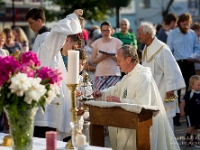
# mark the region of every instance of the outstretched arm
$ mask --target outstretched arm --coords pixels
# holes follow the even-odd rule
[[[65,41],[68,35],[72,34],[76,34],[82,32],[82,31],[79,19],[78,17],[82,15],[83,13],[84,12],[80,9],[76,10],[72,14],[68,15],[65,19],[61,20],[57,23],[54,26],[51,30],[49,35],[46,37],[44,41],[41,45],[38,50],[38,55],[42,66],[50,66],[54,56],[59,52]]]

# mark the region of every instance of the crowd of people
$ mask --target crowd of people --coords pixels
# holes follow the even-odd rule
[[[200,64],[200,24],[196,22],[192,24],[192,18],[190,14],[184,13],[179,16],[173,13],[169,13],[165,18],[161,26],[156,27],[150,22],[144,21],[139,25],[137,35],[130,32],[130,24],[129,20],[125,18],[120,21],[120,32],[113,33],[112,25],[107,21],[102,22],[100,26],[94,25],[88,31],[84,27],[86,21],[82,19],[83,11],[79,8],[65,18],[57,22],[55,26],[50,29],[45,25],[46,20],[43,8],[32,8],[26,15],[26,19],[31,29],[36,35],[32,48],[30,48],[28,39],[22,28],[18,27],[11,28],[5,28],[0,34],[0,54],[2,57],[10,55],[17,51],[25,52],[30,51],[36,52],[43,66],[48,66],[52,68],[60,68],[64,78],[60,86],[62,95],[58,98],[54,99],[53,103],[59,102],[60,106],[50,105],[46,106],[45,110],[45,114],[39,109],[35,118],[34,137],[45,137],[45,131],[57,131],[57,140],[69,141],[70,137],[71,105],[70,98],[71,100],[70,92],[66,85],[67,81],[68,67],[68,50],[78,50],[80,54],[80,61],[79,65],[80,77],[80,83],[82,78],[81,73],[87,72],[94,91],[93,95],[96,100],[104,100],[108,102],[125,103],[154,106],[160,107],[160,114],[153,118],[153,125],[150,131],[151,133],[150,141],[152,150],[178,150],[180,148],[176,140],[170,145],[170,139],[175,139],[174,134],[174,125],[180,126],[180,116],[186,117],[188,128],[186,131],[186,144],[190,144],[194,141],[197,146],[200,145],[197,139],[197,132],[200,127]],[[109,134],[112,148],[122,150],[133,150],[135,146],[134,140],[135,138],[135,130],[109,127]],[[5,126],[6,118],[3,112],[1,113],[0,132],[8,130]],[[85,113],[79,104],[77,115],[80,116]],[[78,87],[76,93],[77,99],[81,95],[81,91]],[[185,89],[184,97],[181,100],[181,89]],[[124,136],[123,140],[121,136]]]

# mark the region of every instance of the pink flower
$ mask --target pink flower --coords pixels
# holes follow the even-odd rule
[[[19,66],[16,70],[16,72],[19,72],[27,74],[28,77],[32,77],[33,78],[35,74],[34,70],[30,67],[29,66],[21,65],[23,66]]]
[[[16,68],[17,68],[21,65],[20,64],[13,56],[9,56],[5,57],[0,57],[0,65],[1,63],[0,68],[0,87],[4,82],[9,80],[10,76],[11,75],[15,72]]]
[[[38,73],[37,77],[39,77],[43,80],[48,79],[50,84],[54,84],[54,83],[58,85],[60,84],[60,82],[63,78],[61,71],[58,69],[54,69],[54,70],[50,68],[46,67],[45,67],[41,68],[41,69],[37,71],[37,75]]]
[[[40,66],[40,62],[38,58],[36,53],[29,51],[30,52],[25,52],[21,54],[21,62],[23,65],[32,66],[36,66],[34,67]]]

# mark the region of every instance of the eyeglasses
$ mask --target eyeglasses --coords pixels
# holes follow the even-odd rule
[[[110,32],[112,30],[100,30],[103,32]]]

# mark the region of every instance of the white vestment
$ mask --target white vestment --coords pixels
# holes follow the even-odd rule
[[[152,106],[156,106],[161,110],[156,116],[152,118],[153,124],[150,129],[150,140],[151,150],[180,150],[179,146],[172,130],[169,124],[163,104],[156,84],[153,78],[151,73],[150,68],[141,66],[140,64],[137,64],[133,70],[123,77],[121,81],[114,86],[107,89],[103,90],[103,99],[110,95],[119,97],[122,103],[127,103]],[[136,134],[135,130],[122,128],[109,127],[109,131],[110,139],[113,150],[136,150]]]
[[[51,68],[59,68],[61,71],[63,75],[63,79],[60,86],[60,90],[61,92],[60,97],[55,98],[50,105],[46,106],[45,109],[45,113],[42,113],[41,108],[37,113],[35,119],[35,126],[45,126],[49,127],[56,128],[58,134],[56,139],[61,140],[65,137],[70,135],[71,128],[69,123],[71,122],[71,111],[70,113],[71,105],[71,95],[70,91],[66,85],[67,81],[67,71],[64,64],[60,51],[60,50],[64,43],[68,35],[82,32],[79,20],[76,14],[69,14],[65,19],[61,20],[56,24],[54,26],[51,30],[49,34],[44,40],[44,41],[40,46],[37,51],[38,56],[41,62],[41,66],[47,66]],[[59,105],[54,104],[59,102]]]
[[[177,111],[178,112],[180,112],[179,109],[177,100],[176,100],[172,102],[166,102],[166,92],[171,91],[176,91],[185,87],[185,83],[180,69],[176,61],[169,48],[166,44],[159,40],[155,37],[151,44],[147,47],[144,48],[143,52],[143,56],[142,65],[145,67],[150,67],[151,69],[152,75],[158,87],[168,118],[171,118],[175,116]],[[177,110],[178,107],[178,111]]]
[[[45,37],[49,35],[50,32],[45,32],[41,34],[39,34],[37,35],[34,42],[32,49],[33,53],[34,51],[36,54],[38,49],[44,41]]]

